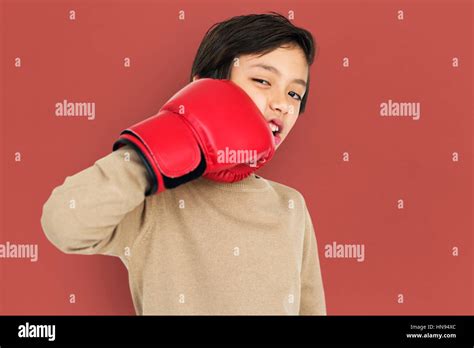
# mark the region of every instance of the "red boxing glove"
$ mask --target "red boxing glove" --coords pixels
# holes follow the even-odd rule
[[[113,146],[114,151],[124,145],[131,145],[137,152],[143,161],[151,178],[151,186],[146,195],[161,192],[202,176],[216,181],[233,182],[244,179],[271,159],[275,151],[275,145],[270,127],[258,108],[246,92],[230,80],[222,80],[203,78],[190,83],[173,96],[160,110],[157,114],[124,130]]]

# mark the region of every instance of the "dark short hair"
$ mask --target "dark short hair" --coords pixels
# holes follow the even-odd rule
[[[296,44],[301,48],[305,56],[308,66],[312,65],[315,55],[315,45],[312,35],[309,31],[295,26],[285,17],[275,12],[271,12],[264,14],[252,14],[233,17],[225,21],[214,24],[206,33],[199,47],[192,66],[190,82],[196,74],[200,78],[230,79],[231,67],[235,58],[241,55],[250,54],[264,55],[279,47]],[[309,92],[309,72],[308,74],[307,87],[300,106],[300,113],[304,112]]]

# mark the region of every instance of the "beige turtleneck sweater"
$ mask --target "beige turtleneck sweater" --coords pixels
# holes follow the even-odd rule
[[[129,272],[129,283],[137,315],[326,315],[325,298],[313,225],[302,195],[294,189],[253,175],[237,183],[219,183],[202,178],[149,197],[144,195],[148,186],[146,171],[134,150],[126,146],[94,162],[91,167],[65,179],[63,184],[55,188],[43,208],[41,223],[48,239],[63,252],[74,254],[101,254],[120,257]]]

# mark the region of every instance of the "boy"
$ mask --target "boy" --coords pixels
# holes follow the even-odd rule
[[[253,172],[269,160],[293,127],[300,112],[304,111],[309,89],[309,68],[314,58],[313,40],[310,33],[293,25],[283,16],[272,13],[235,17],[215,25],[208,31],[199,48],[191,72],[191,83],[166,103],[158,115],[125,130],[114,146],[114,152],[97,161],[93,166],[66,179],[63,185],[55,188],[44,206],[41,221],[45,234],[54,245],[65,253],[110,255],[120,257],[127,268],[134,306],[138,315],[271,315],[326,315],[325,298],[313,225],[302,194],[293,189],[257,176]],[[253,149],[257,155],[250,161],[235,163],[219,161],[216,154],[222,148]]]

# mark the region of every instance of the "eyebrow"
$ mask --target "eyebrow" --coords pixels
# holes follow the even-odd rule
[[[281,76],[281,72],[276,68],[273,66],[260,63],[256,63],[256,64],[251,65],[251,67],[259,67],[274,73],[280,76]],[[299,84],[306,88],[307,86],[307,82],[302,79],[293,79],[292,82]]]

